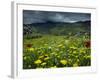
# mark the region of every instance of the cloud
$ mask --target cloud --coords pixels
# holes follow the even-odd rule
[[[70,22],[83,21],[90,20],[91,19],[91,15],[86,13],[76,13],[62,12],[54,12],[40,11],[32,11],[24,10],[23,13],[23,18],[24,24],[38,23],[47,22],[48,21],[61,22]]]

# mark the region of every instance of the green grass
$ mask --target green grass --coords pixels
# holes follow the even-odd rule
[[[91,64],[91,50],[89,44],[86,43],[90,41],[89,35],[88,37],[88,34],[86,38],[86,35],[74,36],[62,36],[46,35],[42,35],[44,36],[40,38],[30,39],[24,38],[23,41],[23,48],[24,46],[23,55],[23,67],[24,69],[28,69],[45,68],[54,68],[58,67],[56,68],[63,67],[73,67],[86,66],[90,66]]]

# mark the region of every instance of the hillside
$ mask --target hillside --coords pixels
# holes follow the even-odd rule
[[[24,34],[38,33],[43,34],[50,34],[65,35],[69,33],[69,32],[74,33],[81,32],[85,32],[90,33],[90,28],[91,24],[90,26],[91,21],[81,21],[72,23],[68,23],[67,21],[67,23],[63,22],[56,22],[48,21],[44,23],[37,23],[27,24],[23,24]]]

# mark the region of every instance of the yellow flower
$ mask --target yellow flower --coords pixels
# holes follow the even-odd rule
[[[57,66],[52,66],[54,67],[50,67],[53,68],[57,68]]]
[[[47,45],[49,44],[45,44],[43,45]]]
[[[77,59],[77,63],[78,62],[81,60]]]
[[[52,47],[48,47],[48,49],[52,49]]]
[[[65,40],[65,43],[68,44],[69,42],[69,40]]]
[[[53,55],[56,53],[53,53],[55,52],[51,53]]]
[[[39,59],[43,58],[45,56],[39,56]]]
[[[87,59],[90,59],[92,57],[90,56],[83,56]]]
[[[50,59],[51,58],[47,57],[45,58],[43,59],[46,60]]]
[[[49,55],[47,54],[43,55],[46,57]]]
[[[73,54],[78,53],[75,51],[73,51]]]
[[[59,54],[57,57],[58,58],[60,58]]]
[[[74,66],[72,67],[77,67],[78,65],[78,63],[76,63],[72,65]]]
[[[67,61],[70,63],[73,61],[70,59]]]
[[[29,48],[28,51],[32,52],[33,50],[34,52],[34,48]]]
[[[28,57],[24,56],[24,60],[28,59],[26,58]]]
[[[42,61],[41,60],[37,60],[33,63],[38,64],[42,63]]]
[[[65,46],[60,47],[63,48],[65,48]]]
[[[67,61],[65,60],[60,60],[60,62],[61,64],[66,65],[67,63]]]
[[[81,50],[80,48],[80,53],[85,53],[85,49],[83,47]]]
[[[57,51],[59,51],[59,49],[54,49]]]
[[[69,47],[72,49],[78,49],[74,46]]]
[[[44,62],[41,64],[42,66],[46,65],[46,62]]]
[[[59,45],[58,46],[58,47],[62,47],[64,45],[61,44]]]

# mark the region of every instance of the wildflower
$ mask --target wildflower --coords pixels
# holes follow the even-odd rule
[[[64,46],[60,47],[64,49],[66,47]]]
[[[42,61],[41,60],[37,60],[33,63],[38,64],[42,63]]]
[[[90,59],[92,57],[90,56],[85,56],[86,59]]]
[[[46,60],[50,59],[51,58],[47,57],[45,58],[43,59]]]
[[[72,60],[70,59],[67,61],[72,62]]]
[[[29,48],[28,51],[32,52],[33,50],[34,52],[34,48]]]
[[[78,62],[81,60],[77,59],[77,63]]]
[[[72,65],[74,66],[72,67],[77,67],[78,65],[78,63],[76,63]]]
[[[26,47],[30,48],[31,46],[32,48],[32,44],[26,44]]]
[[[58,46],[58,47],[62,47],[64,45],[61,44],[59,45]]]
[[[85,49],[83,47],[81,50],[80,48],[80,53],[85,53]]]
[[[67,63],[67,61],[65,60],[60,60],[60,62],[61,64],[66,65]]]
[[[72,49],[78,49],[74,46],[69,47]]]
[[[87,56],[87,58],[91,58],[91,56]]]
[[[45,56],[39,56],[39,59],[43,58]]]
[[[42,66],[46,65],[46,62],[44,62],[41,64]]]
[[[43,44],[47,46],[49,44]]]
[[[73,54],[77,53],[77,51],[73,51]]]
[[[53,55],[56,53],[53,53],[55,52],[51,53]]]
[[[26,58],[28,57],[24,56],[24,60],[28,59]]]
[[[74,56],[77,58],[78,58],[78,56]]]
[[[53,68],[57,68],[57,66],[52,66],[54,67],[50,67]]]
[[[89,48],[91,45],[90,41],[85,41],[85,43],[84,41],[85,47]]]
[[[59,51],[59,49],[54,49],[57,51]]]
[[[59,54],[57,57],[58,58],[60,58]]]
[[[68,44],[69,42],[69,40],[65,40],[65,43]]]
[[[48,57],[48,54],[45,54],[44,57]]]
[[[48,47],[48,49],[52,49],[52,47]]]

